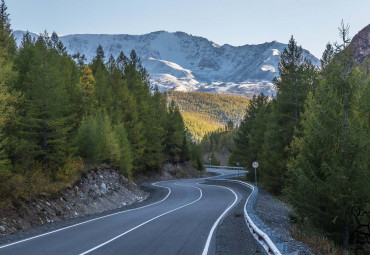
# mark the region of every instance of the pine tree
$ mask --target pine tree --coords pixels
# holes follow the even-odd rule
[[[292,143],[292,156],[288,161],[289,175],[289,180],[285,191],[289,199],[301,217],[308,219],[318,227],[330,232],[336,241],[342,241],[344,247],[348,248],[349,241],[354,241],[350,235],[357,225],[352,216],[352,211],[357,205],[363,209],[370,199],[369,183],[370,179],[368,155],[370,142],[365,114],[359,109],[366,105],[365,109],[369,109],[366,93],[369,89],[368,84],[357,68],[353,68],[353,62],[350,50],[347,46],[348,42],[344,35],[342,45],[337,46],[334,55],[331,47],[327,47],[323,57],[325,65],[321,74],[322,78],[315,95],[311,94],[307,103],[307,107],[302,119],[303,135],[295,138]],[[342,26],[341,34],[345,35],[346,27]]]
[[[164,159],[163,151],[164,147],[163,145],[165,132],[163,125],[162,126],[165,116],[166,106],[163,102],[164,98],[159,92],[160,91],[155,91],[153,96],[150,99],[150,105],[147,119],[144,120],[145,134],[147,142],[145,151],[143,155],[143,160],[145,163],[145,169],[149,171],[158,171],[161,169],[162,163]]]
[[[0,7],[0,49],[1,49],[0,53],[0,57],[4,57],[6,55],[9,57],[15,57],[16,51],[16,46],[15,41],[13,37],[11,27],[9,15],[7,12],[7,7],[4,0],[1,0]]]
[[[60,41],[58,36],[56,32],[53,32],[50,39],[51,41],[52,47],[57,51],[59,55],[67,55],[66,48],[61,41]]]
[[[133,179],[133,174],[132,170],[133,166],[133,161],[134,157],[132,152],[131,145],[128,139],[128,135],[125,128],[123,124],[121,124],[113,127],[113,132],[114,130],[116,140],[118,141],[119,149],[119,154],[117,158],[115,163],[120,169],[129,179]]]
[[[125,70],[129,63],[129,60],[122,51],[121,51],[116,61],[117,63],[117,65],[119,69],[123,74]]]
[[[15,107],[18,101],[18,96],[17,92],[11,90],[12,84],[16,78],[16,74],[13,70],[12,62],[7,61],[2,57],[0,57],[0,205],[5,200],[9,199],[9,187],[8,182],[11,177],[13,173],[11,163],[9,159],[9,156],[6,150],[7,146],[9,143],[9,135],[12,129],[11,127],[13,122],[12,120],[17,111]],[[0,48],[0,51],[5,50]]]
[[[79,84],[80,90],[80,102],[81,100],[80,107],[80,115],[82,118],[82,115],[91,113],[93,112],[95,108],[97,103],[95,95],[95,80],[92,73],[91,69],[86,65],[82,70]]]
[[[92,62],[90,66],[95,79],[95,93],[98,104],[99,107],[109,112],[111,112],[112,105],[113,99],[111,83],[109,71],[108,70],[104,63],[104,59],[105,57],[103,49],[101,45],[99,45],[96,51],[96,55]]]
[[[165,146],[165,154],[168,155],[170,161],[175,162],[179,162],[181,158],[181,150],[184,139],[185,132],[183,120],[180,112],[178,108],[172,100],[169,106],[169,113],[167,119],[166,127]]]
[[[245,116],[240,125],[234,137],[235,147],[230,157],[229,164],[235,166],[236,162],[240,162],[243,167],[249,168],[253,161],[257,160],[257,156],[260,151],[262,144],[261,140],[263,140],[264,136],[264,132],[268,122],[265,122],[266,115],[269,113],[265,111],[268,97],[263,95],[262,93],[257,96],[255,94],[247,107]],[[257,138],[256,136],[258,131],[259,133]],[[262,121],[259,119],[263,119]]]
[[[288,48],[284,49],[280,59],[279,68],[280,77],[273,79],[277,89],[276,99],[272,101],[271,109],[271,113],[268,121],[269,125],[266,131],[261,153],[259,157],[261,162],[262,181],[266,184],[269,190],[275,193],[280,193],[284,184],[286,172],[286,163],[288,156],[288,147],[294,136],[300,128],[300,115],[304,110],[304,103],[310,89],[312,89],[312,81],[314,78],[307,74],[316,75],[310,68],[306,70],[307,64],[302,57],[302,48],[298,46],[293,37],[289,40]]]
[[[16,119],[17,126],[13,133],[13,137],[14,147],[11,151],[13,163],[20,162],[25,165],[29,162],[34,160],[42,162],[50,168],[53,177],[58,166],[62,165],[68,154],[72,152],[71,131],[73,129],[75,120],[69,95],[67,89],[70,85],[65,83],[74,79],[68,79],[62,74],[66,74],[63,58],[41,35],[35,44],[25,38],[15,65],[19,75],[14,87],[22,94],[22,99],[19,106],[21,110]]]

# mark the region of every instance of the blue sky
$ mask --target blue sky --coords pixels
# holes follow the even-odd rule
[[[209,39],[220,45],[227,43],[233,45],[256,44],[276,40],[284,43],[288,42],[291,35],[305,48],[311,51],[315,56],[320,57],[328,41],[334,42],[339,38],[337,29],[342,19],[351,26],[350,34],[353,35],[370,23],[370,0],[364,0],[263,0],[130,0],[5,0],[11,17],[12,29],[17,30],[28,30],[34,32],[41,32],[45,29],[49,32],[55,31],[59,34],[92,33],[119,34],[142,34],[154,31],[163,30],[172,32],[182,31]]]

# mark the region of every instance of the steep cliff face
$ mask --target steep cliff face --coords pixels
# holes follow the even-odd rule
[[[361,63],[365,58],[365,57],[370,56],[370,24],[369,24],[355,35],[352,40],[351,44],[350,44],[353,50],[353,56],[355,60]]]

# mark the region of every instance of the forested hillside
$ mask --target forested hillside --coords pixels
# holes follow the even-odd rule
[[[116,60],[111,55],[106,63],[103,48],[99,46],[91,63],[84,63],[82,56],[75,56],[75,60],[70,56],[56,34],[49,35],[45,32],[35,42],[28,33],[23,37],[21,45],[18,50],[11,32],[6,4],[2,1],[0,7],[0,157],[0,205],[11,205],[22,199],[29,199],[39,194],[53,194],[76,181],[79,177],[86,164],[92,165],[106,163],[118,169],[129,178],[133,178],[137,175],[160,170],[163,162],[180,162],[190,160],[201,170],[201,161],[197,149],[190,136],[186,131],[183,120],[178,108],[175,104],[167,104],[165,97],[156,90],[153,94],[149,88],[148,76],[134,50],[127,58],[122,52]]]
[[[186,126],[195,139],[199,141],[208,133],[224,127],[228,121],[232,121],[237,126],[245,115],[245,110],[248,104],[249,100],[248,98],[239,96],[223,95],[201,92],[191,92],[169,91],[165,91],[164,94],[168,99],[168,101],[174,101],[179,108],[184,120]]]
[[[232,166],[239,160],[245,168],[251,169],[251,163],[256,160],[261,164],[258,170],[259,178],[267,189],[277,194],[284,194],[294,208],[298,215],[297,221],[303,224],[304,229],[314,226],[345,249],[357,250],[355,254],[369,254],[369,243],[365,240],[370,234],[366,227],[369,223],[366,212],[370,211],[370,170],[369,166],[370,144],[370,121],[369,117],[370,101],[370,61],[368,56],[361,64],[353,57],[353,48],[349,46],[348,27],[342,24],[340,30],[341,42],[334,44],[328,44],[321,60],[322,66],[319,70],[303,58],[301,49],[292,37],[287,48],[281,55],[279,67],[280,78],[274,80],[277,90],[277,96],[269,102],[264,95],[255,96],[249,105],[246,114],[234,138],[235,146],[229,162]],[[360,38],[370,38],[368,33]],[[365,253],[357,253],[360,249]]]

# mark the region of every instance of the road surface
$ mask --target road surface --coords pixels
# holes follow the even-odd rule
[[[161,182],[154,184],[167,190],[166,196],[159,201],[148,205],[97,218],[84,222],[9,244],[0,246],[0,254],[8,255],[17,254],[111,254],[161,254],[215,254],[215,231],[221,220],[241,198],[236,192],[226,187],[202,184],[205,179],[191,179]],[[220,174],[231,173],[237,173],[237,171],[231,170],[224,171],[217,170]]]

